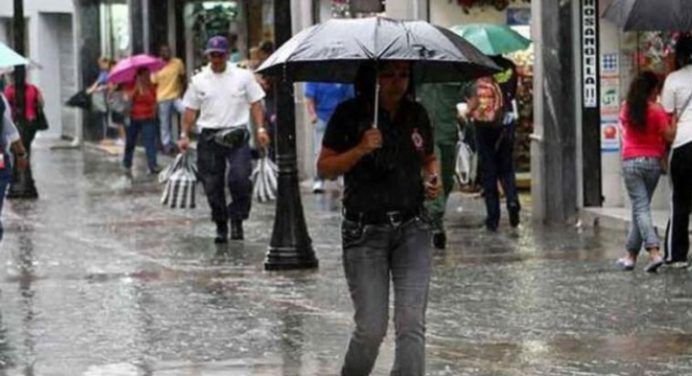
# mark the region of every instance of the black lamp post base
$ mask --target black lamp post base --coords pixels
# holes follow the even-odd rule
[[[272,271],[298,270],[307,269],[314,269],[318,268],[319,264],[318,260],[314,257],[314,253],[311,247],[309,245],[308,249],[299,250],[296,248],[276,248],[270,247],[264,266],[265,270]]]

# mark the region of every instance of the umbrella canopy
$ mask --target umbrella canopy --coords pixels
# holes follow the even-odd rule
[[[284,44],[259,67],[258,73],[278,76],[283,75],[294,81],[353,82],[361,62],[408,61],[413,62],[413,75],[418,82],[432,82],[463,81],[494,73],[499,69],[496,65],[468,42],[449,30],[421,21],[401,21],[380,17],[356,19],[333,19],[306,29],[296,35]]]
[[[121,60],[110,70],[108,78],[108,82],[115,83],[126,83],[134,81],[137,71],[143,68],[153,72],[158,71],[166,65],[166,62],[161,59],[145,54],[139,54]]]
[[[29,60],[23,57],[0,41],[0,68],[6,68],[15,66],[20,65],[27,65],[30,63]]]
[[[621,27],[625,30],[652,31],[687,31],[692,30],[692,0],[615,0],[606,10],[603,16],[607,19],[612,21]]]
[[[35,61],[32,59],[26,59],[28,62],[28,64],[24,64],[28,70],[42,70],[43,66],[39,63]],[[0,67],[0,74],[2,74],[13,73],[14,71],[15,66],[10,66],[8,67]]]
[[[491,56],[505,54],[523,50],[529,47],[531,41],[506,25],[501,25],[485,23],[474,23],[476,24],[460,25],[453,27],[450,29],[465,39],[485,54]]]

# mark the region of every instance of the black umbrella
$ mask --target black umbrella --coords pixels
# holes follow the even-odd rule
[[[408,61],[413,63],[413,78],[419,82],[436,82],[465,81],[495,73],[500,70],[492,61],[464,39],[450,30],[422,21],[402,21],[379,17],[356,19],[333,19],[306,29],[296,35],[284,44],[259,67],[258,72],[264,74],[284,77],[290,81],[353,82],[359,67],[363,63],[395,61]]]
[[[625,30],[652,31],[687,31],[692,30],[692,0],[614,0],[604,13],[604,17],[614,22]]]
[[[300,32],[284,44],[259,67],[258,72],[269,75],[285,75],[293,81],[350,82],[354,80],[360,63],[367,62],[406,61],[414,62],[414,76],[418,82],[432,82],[463,81],[497,72],[497,66],[488,58],[461,37],[449,30],[421,21],[401,21],[380,17],[357,19],[334,19],[315,25]]]

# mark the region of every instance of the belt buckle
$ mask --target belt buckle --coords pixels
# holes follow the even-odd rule
[[[388,212],[386,213],[386,217],[390,225],[394,227],[397,227],[401,225],[403,221],[402,220],[402,216],[401,212],[395,211],[391,211],[393,212]]]

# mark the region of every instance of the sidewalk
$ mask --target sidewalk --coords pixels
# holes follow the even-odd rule
[[[631,209],[627,208],[583,208],[580,213],[580,219],[584,225],[622,231],[628,231],[632,221],[631,214]],[[653,224],[659,235],[665,234],[667,223],[669,219],[669,212],[665,210],[652,210],[652,218]],[[692,229],[692,221],[691,223],[691,231]]]

